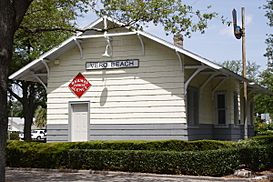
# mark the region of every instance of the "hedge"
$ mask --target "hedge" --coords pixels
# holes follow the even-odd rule
[[[248,148],[232,149],[224,149],[192,152],[156,151],[119,150],[103,150],[81,149],[72,149],[54,152],[46,151],[42,151],[35,153],[31,150],[19,151],[21,150],[9,151],[7,162],[8,166],[17,167],[65,168],[80,169],[107,170],[112,170],[136,172],[143,172],[177,174],[200,175],[220,176],[232,173],[236,169],[243,165],[249,169],[256,170],[272,167],[273,147],[246,147]]]
[[[41,150],[52,148],[53,150],[61,148],[72,149],[94,149],[117,150],[141,150],[164,151],[197,151],[212,150],[230,148],[235,148],[235,142],[225,141],[205,140],[193,141],[171,140],[165,140],[163,141],[100,141],[78,142],[52,143],[39,144],[32,142],[29,143],[13,141],[8,143],[8,147],[32,148],[37,148],[37,147]],[[37,150],[39,149],[35,149],[33,150]]]
[[[238,151],[234,149],[230,150],[219,150],[195,152],[179,152],[145,151],[101,150],[74,149],[76,150],[69,150],[67,154],[68,158],[68,162],[66,167],[76,169],[112,170],[138,172],[160,173],[169,174],[177,174],[200,175],[220,176],[225,174],[229,174],[233,172],[233,169],[237,168],[240,164],[238,158],[239,158]]]
[[[220,176],[232,173],[236,169],[243,165],[248,168],[254,170],[258,170],[266,168],[273,167],[273,149],[272,145],[254,145],[252,146],[241,144],[235,147],[232,144],[230,148],[224,149],[197,151],[186,151],[182,152],[176,151],[138,150],[123,150],[103,149],[83,149],[85,145],[90,146],[86,143],[91,143],[93,142],[79,143],[51,143],[47,144],[37,143],[15,142],[9,142],[7,149],[7,165],[13,167],[29,167],[52,168],[65,168],[82,169],[105,170],[112,170],[159,173],[180,174],[201,175]],[[262,141],[264,142],[272,140],[268,138],[256,138],[249,141],[245,141],[245,143],[250,142],[248,143],[254,142],[258,143]],[[83,147],[80,149],[70,149],[77,146]]]

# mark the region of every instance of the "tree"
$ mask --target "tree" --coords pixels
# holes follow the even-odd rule
[[[22,105],[19,101],[15,100],[13,100],[9,99],[8,108],[9,109],[8,114],[9,117],[22,117],[23,113],[22,115]]]
[[[33,0],[18,0],[14,1],[6,0],[1,0],[0,3],[0,181],[5,181],[5,150],[7,135],[8,118],[7,99],[7,93],[8,85],[7,83],[9,71],[9,66],[12,62],[13,48],[14,50],[13,44],[15,36],[16,31],[25,27],[20,27],[23,20]],[[69,0],[65,0],[63,1],[54,1],[60,9],[70,7],[79,7],[79,10],[84,10],[89,1],[81,0],[83,1]],[[51,0],[44,0],[43,2],[46,4],[50,4]],[[50,12],[48,12],[43,15],[46,16],[50,15]],[[71,8],[71,12],[74,12],[72,8]],[[44,23],[40,21],[41,25]]]
[[[21,1],[0,0],[0,5],[0,181],[5,181],[5,150],[7,134],[8,118],[7,113],[8,115],[7,104],[7,91],[8,67],[12,59],[13,45],[13,41],[15,32],[18,28],[31,2],[27,0]]]
[[[260,70],[259,72],[260,65],[257,65],[255,62],[247,61],[247,67],[246,73],[247,71],[246,77],[251,80],[257,82],[259,81],[258,77],[260,74]],[[224,67],[230,70],[239,75],[242,75],[242,61],[240,60],[232,60],[230,61],[224,61],[222,64]]]
[[[53,30],[55,28],[59,27],[65,30],[73,30],[73,24],[71,23],[76,17],[76,13],[67,7],[60,10],[58,3],[54,1],[46,2],[48,1],[36,1],[31,4],[19,28],[16,32],[14,42],[14,47],[13,60],[10,69],[11,73],[18,70],[41,54],[45,52],[61,42],[72,34],[70,31]],[[25,140],[31,140],[31,127],[33,123],[34,114],[36,109],[39,105],[43,105],[45,108],[46,96],[46,91],[41,84],[27,81],[12,80],[9,88],[9,93],[21,103],[23,107],[22,111],[25,123],[24,126],[24,132]],[[49,19],[46,15],[50,12],[52,18]],[[20,91],[18,95],[18,89],[13,88],[19,88]],[[53,31],[47,31],[44,29],[52,30]]]
[[[256,112],[261,114],[262,113],[269,113],[272,118],[273,114],[273,97],[272,95],[264,94],[258,94],[255,98],[255,104],[256,104],[255,108]],[[273,90],[273,70],[270,68],[268,68],[262,72],[260,76],[260,84],[266,88],[270,91],[272,92]]]
[[[273,79],[273,75],[267,70],[266,70],[261,73],[259,70],[260,66],[253,62],[248,61],[247,64],[247,78],[268,88],[269,89],[273,89],[273,82],[270,81]],[[255,101],[255,112],[258,113],[272,113],[271,108],[273,108],[273,102],[269,101],[271,96],[264,94],[257,94],[254,99]],[[231,61],[224,61],[223,66],[229,69],[235,73],[241,75],[242,71],[242,64],[240,60],[235,60]]]
[[[43,2],[49,5],[52,1],[57,5],[59,9],[70,9],[71,13],[81,12],[87,9],[89,4],[99,15],[108,15],[124,21],[125,25],[135,25],[137,28],[142,26],[140,22],[150,22],[163,24],[166,31],[173,33],[178,33],[183,32],[184,34],[189,36],[191,31],[199,31],[204,32],[205,28],[207,28],[207,21],[216,16],[216,13],[202,13],[198,10],[194,11],[194,9],[190,6],[183,4],[181,0],[171,0],[167,1],[163,0],[150,0],[152,1],[136,0],[125,1],[123,0],[102,0],[103,5],[101,9],[101,4],[95,6],[97,1],[80,0],[82,1],[70,0],[65,0],[61,1],[57,0],[43,0],[39,1],[25,0],[17,0],[13,1],[9,0],[1,0],[0,3],[0,104],[0,181],[4,181],[5,177],[5,151],[7,132],[7,91],[8,87],[7,82],[9,66],[12,62],[13,48],[13,44],[16,32],[20,29],[26,29],[21,24],[32,2]],[[62,30],[69,30],[65,27],[43,27],[43,22],[39,20],[37,22],[41,26],[30,29],[31,32],[40,32]],[[45,15],[49,20],[57,17],[50,17],[51,15],[50,11],[45,11],[44,17]],[[42,7],[38,12],[44,10]]]
[[[265,42],[267,45],[266,52],[264,56],[268,59],[267,69],[263,71],[260,77],[261,81],[260,83],[265,87],[272,92],[273,92],[273,35],[272,33],[267,35],[267,38]],[[258,113],[269,113],[272,118],[273,114],[273,96],[271,95],[260,94],[255,98],[256,102],[256,108]],[[266,12],[265,16],[268,18],[268,25],[273,28],[273,0],[267,0],[265,6],[264,4],[264,8]]]
[[[267,38],[265,42],[267,45],[265,56],[268,58],[268,67],[273,67],[273,35],[272,33],[267,35]],[[266,10],[266,14],[264,15],[268,18],[268,22],[267,24],[271,27],[273,27],[273,0],[266,0],[267,4],[264,5],[264,9]]]

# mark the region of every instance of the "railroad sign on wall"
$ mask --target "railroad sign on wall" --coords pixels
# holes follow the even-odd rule
[[[71,83],[69,84],[69,88],[70,88],[72,92],[80,98],[89,88],[91,85],[85,77],[80,73],[76,76],[75,76]]]
[[[111,69],[128,68],[138,68],[139,66],[139,59],[128,59],[126,60],[117,60],[111,61],[93,62],[86,62],[85,68],[87,69],[85,70],[90,70],[107,69]]]

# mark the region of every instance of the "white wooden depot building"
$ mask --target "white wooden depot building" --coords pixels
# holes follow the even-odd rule
[[[171,43],[165,41],[153,35],[140,31],[132,30],[125,28],[117,28],[104,32],[92,31],[93,28],[99,29],[121,25],[110,18],[100,18],[88,27],[88,31],[71,37],[55,48],[46,53],[11,75],[9,79],[25,80],[42,83],[47,90],[47,120],[48,142],[65,141],[112,140],[151,140],[174,139],[188,140],[201,139],[213,139],[236,140],[243,138],[243,130],[242,77],[204,58]],[[249,102],[247,106],[249,126],[249,135],[253,135],[253,104],[252,99],[255,93],[264,89],[248,81]]]

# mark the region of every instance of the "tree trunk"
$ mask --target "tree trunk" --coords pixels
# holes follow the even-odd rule
[[[1,182],[5,180],[5,151],[7,136],[8,121],[7,110],[7,78],[8,74],[7,72],[8,66],[1,63],[5,60],[1,57],[3,56],[0,56],[0,62],[1,60],[0,69],[0,180]]]
[[[31,110],[33,109],[26,109],[26,112],[24,114],[24,118],[25,122],[24,127],[24,135],[25,141],[31,141],[31,128],[33,121],[33,115],[34,115],[32,111]]]
[[[8,0],[0,0],[0,182],[5,182],[5,151],[7,135],[8,121],[8,117],[7,112],[8,114],[7,103],[7,88],[8,74],[9,64],[12,62],[13,44],[14,35],[16,30],[19,26],[28,8],[32,1],[33,0],[18,0],[14,1]]]
[[[34,103],[35,95],[33,92],[34,92],[34,84],[30,82],[22,81],[23,96],[22,100],[24,120],[25,120],[24,127],[24,137],[25,141],[30,141],[31,139],[31,126],[32,126],[35,109]]]
[[[15,28],[14,22],[15,18],[12,5],[11,5],[10,1],[2,0],[0,2],[0,182],[5,181],[5,151],[7,136],[8,120],[7,97],[7,88],[8,72],[8,68],[10,63],[12,59],[13,45],[13,39]]]

